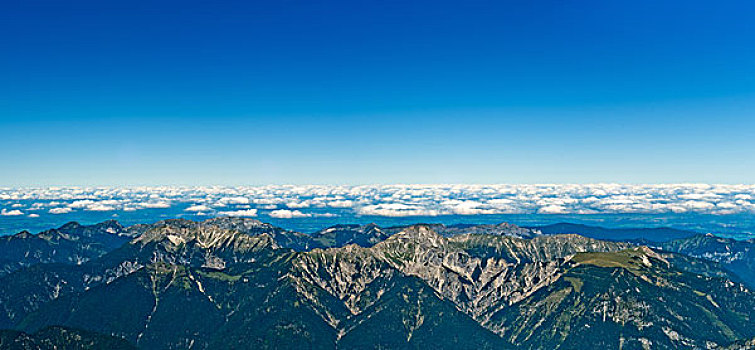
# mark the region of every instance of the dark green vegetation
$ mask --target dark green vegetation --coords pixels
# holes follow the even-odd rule
[[[23,332],[8,330],[0,330],[0,349],[13,350],[91,350],[97,349],[128,350],[135,349],[135,347],[124,340],[116,337],[102,335],[94,332],[58,327],[47,327],[33,334],[28,334]]]
[[[130,240],[130,235],[138,231],[138,226],[129,231],[115,221],[107,221],[96,225],[84,226],[71,222],[56,229],[52,229],[36,234],[30,234],[27,230],[11,236],[0,237],[0,277],[20,268],[41,263],[54,263],[79,264],[100,256],[121,246]]]
[[[15,329],[2,333],[3,344],[21,344],[20,349],[46,349],[44,344],[59,344],[57,348],[115,348],[132,345],[144,349],[387,348],[536,349],[633,348],[711,348],[744,344],[755,336],[755,294],[739,282],[748,278],[742,267],[711,258],[722,243],[737,252],[750,252],[748,242],[717,241],[715,245],[697,236],[667,243],[654,249],[625,242],[603,241],[576,235],[544,235],[512,225],[448,226],[430,225],[384,228],[375,226],[339,225],[310,235],[288,231],[251,219],[218,218],[200,222],[173,219],[124,229],[114,222],[78,227],[76,232],[88,232],[89,246],[100,244],[107,248],[82,260],[64,259],[62,253],[53,254],[57,260],[19,263],[0,279],[0,328]],[[15,241],[41,239],[36,235],[13,236]],[[107,240],[117,237],[123,243],[97,243],[97,237]],[[83,241],[66,232],[71,242]],[[16,250],[26,243],[13,243]]]

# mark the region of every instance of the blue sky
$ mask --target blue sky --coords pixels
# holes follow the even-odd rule
[[[755,5],[746,1],[589,1],[393,2],[329,1],[213,2],[25,1],[4,5],[0,15],[0,79],[0,186],[75,185],[326,183],[337,184],[388,183],[578,183],[601,182],[658,183],[678,182],[753,183],[755,140]]]

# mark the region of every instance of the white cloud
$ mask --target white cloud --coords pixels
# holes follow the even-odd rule
[[[0,211],[0,215],[5,216],[17,216],[24,215],[24,213],[20,210],[16,209],[12,210],[3,209]]]
[[[116,208],[112,206],[101,203],[95,203],[90,205],[89,205],[84,209],[87,211],[111,211],[116,210]]]
[[[90,205],[93,205],[95,202],[92,200],[79,200],[72,202],[67,205],[70,208],[80,209],[85,208]]]
[[[40,210],[44,208],[45,206],[45,204],[44,203],[36,202],[37,203],[33,203],[29,209],[30,210]]]
[[[549,206],[540,207],[542,208],[538,209],[538,213],[543,214],[563,214],[568,212],[567,208],[564,207],[559,205],[547,205]]]
[[[280,209],[281,210],[276,210],[272,211],[268,214],[270,217],[277,218],[283,218],[287,219],[292,218],[297,218],[310,217],[313,215],[311,214],[304,213],[298,210],[294,210]]]
[[[137,206],[141,208],[154,209],[161,209],[170,208],[171,204],[169,202],[163,201],[159,201],[161,202],[154,202],[138,203]]]
[[[31,218],[38,218],[39,216],[38,214],[32,213],[33,214],[29,214],[28,217]]]
[[[354,206],[355,202],[351,200],[334,200],[336,201],[331,201],[326,204],[326,206],[333,208],[350,208]]]
[[[311,205],[311,201],[306,200],[304,201],[299,202],[297,201],[293,201],[285,203],[286,206],[290,208],[300,208],[298,209],[305,208],[309,208]]]
[[[734,209],[738,207],[736,204],[729,202],[721,202],[716,204],[716,207],[721,209],[725,209],[729,210],[730,209]]]
[[[471,200],[449,200],[440,204],[449,210],[450,214],[463,215],[497,214],[497,210],[488,208],[483,208],[483,204],[479,202]]]
[[[228,211],[220,212],[218,214],[222,216],[246,217],[253,217],[257,216],[257,209],[247,209],[245,210]]]
[[[192,212],[199,212],[209,211],[213,210],[209,207],[205,205],[192,205],[183,210],[185,211]]]
[[[373,185],[351,186],[301,185],[222,187],[218,186],[180,187],[163,186],[119,188],[97,187],[61,187],[18,189],[0,188],[1,209],[27,212],[40,209],[50,209],[50,213],[69,213],[75,210],[118,210],[131,211],[149,208],[190,207],[185,210],[201,213],[215,213],[214,208],[224,208],[229,212],[245,209],[270,210],[285,208],[292,212],[306,208],[324,208],[312,216],[326,213],[336,215],[421,216],[452,215],[471,215],[505,213],[655,213],[682,212],[716,214],[737,213],[755,213],[755,185],[662,184],[658,185],[593,184],[579,185],[543,184],[539,185]],[[17,206],[22,203],[27,209]]]
[[[54,214],[64,214],[72,212],[72,209],[69,207],[61,207],[59,208],[53,208],[48,211],[49,213]]]
[[[384,204],[371,205],[363,207],[358,210],[358,213],[362,215],[395,217],[414,216],[436,216],[441,214],[436,210],[430,209],[426,209],[420,206],[414,205],[409,205],[398,203],[382,203]]]
[[[715,207],[715,204],[707,202],[694,200],[689,200],[691,201],[686,201],[680,204],[690,209],[694,209],[705,210],[711,209]]]
[[[219,200],[218,203],[227,205],[228,204],[249,204],[250,202],[249,198],[243,197],[224,197]]]

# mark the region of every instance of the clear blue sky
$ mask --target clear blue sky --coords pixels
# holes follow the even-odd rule
[[[27,1],[4,2],[0,23],[0,186],[67,185],[332,183],[488,183],[683,182],[755,183],[755,4],[751,1],[302,1]]]

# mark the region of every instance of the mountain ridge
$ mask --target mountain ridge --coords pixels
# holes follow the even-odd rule
[[[714,347],[755,336],[749,330],[755,316],[755,294],[732,275],[720,263],[658,248],[654,249],[629,242],[605,241],[573,234],[538,234],[528,238],[489,231],[492,226],[455,228],[457,234],[447,235],[443,225],[421,224],[383,229],[375,225],[340,225],[306,237],[253,219],[219,218],[200,222],[170,219],[130,229],[138,233],[121,247],[80,264],[39,264],[21,268],[0,279],[0,328],[15,328],[31,334],[48,326],[71,327],[118,337],[142,348],[173,349],[191,347],[202,348],[369,347],[414,348],[450,344],[462,348],[568,348],[585,346],[594,334],[577,330],[579,323],[602,329],[605,346],[613,347],[619,339],[629,347],[651,344],[659,348],[687,348]],[[712,316],[695,321],[692,310]],[[662,310],[658,297],[669,302],[670,310]],[[517,229],[512,225],[493,225],[493,229]],[[613,311],[600,313],[604,305]]]

